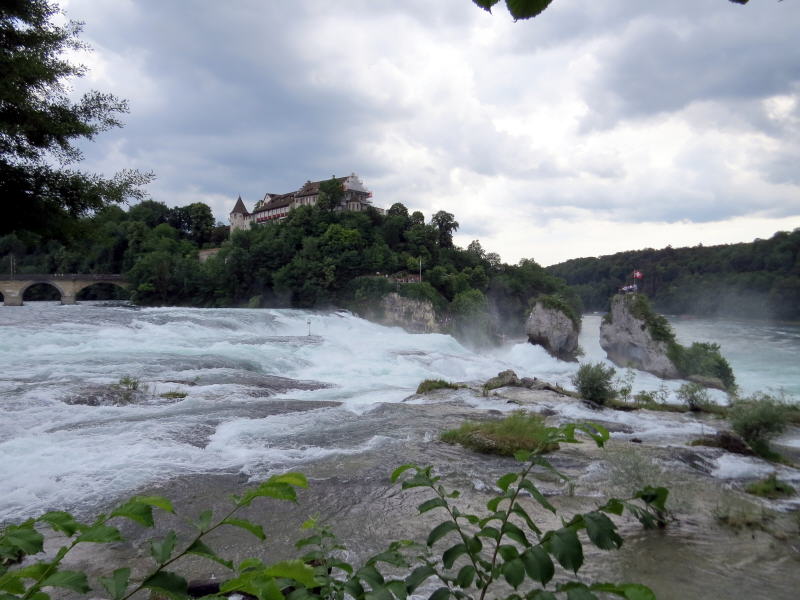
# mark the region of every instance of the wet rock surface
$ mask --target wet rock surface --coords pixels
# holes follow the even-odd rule
[[[579,327],[565,314],[557,309],[545,307],[541,302],[536,302],[526,322],[526,334],[530,343],[543,346],[551,356],[564,360],[575,360],[578,348]]]
[[[610,496],[625,497],[647,484],[668,486],[673,519],[666,530],[646,532],[632,519],[622,518],[619,525],[626,544],[617,552],[607,552],[585,545],[586,563],[581,576],[595,580],[639,581],[653,587],[659,598],[723,598],[746,594],[780,600],[794,598],[794,587],[786,584],[797,576],[800,557],[797,532],[775,536],[775,530],[790,527],[791,516],[772,516],[743,533],[720,522],[717,514],[745,510],[764,516],[764,506],[713,477],[717,459],[726,452],[718,448],[687,448],[690,435],[677,435],[672,446],[653,446],[647,438],[624,439],[637,429],[635,423],[615,423],[614,417],[629,419],[630,413],[603,410],[594,412],[594,421],[618,432],[602,449],[587,439],[582,444],[564,444],[547,458],[572,481],[565,483],[544,468],[535,468],[532,476],[544,495],[568,516],[593,509]],[[513,459],[479,454],[438,441],[439,433],[467,421],[498,417],[511,397],[521,406],[549,414],[548,423],[555,424],[575,419],[566,415],[582,407],[580,400],[545,390],[503,387],[486,400],[477,389],[444,392],[431,403],[380,404],[357,419],[309,434],[309,445],[321,439],[343,451],[300,463],[287,463],[281,470],[300,470],[310,478],[310,488],[300,491],[298,504],[266,499],[255,502],[241,516],[263,524],[268,540],[265,544],[230,527],[215,531],[208,543],[222,555],[237,561],[253,556],[269,562],[298,556],[293,543],[304,535],[299,527],[311,514],[332,527],[348,549],[347,559],[355,563],[385,548],[389,539],[422,539],[444,516],[434,511],[418,516],[417,505],[430,497],[424,489],[403,490],[389,481],[389,473],[401,463],[432,465],[447,489],[460,489],[459,509],[480,514],[489,498],[496,493],[495,480],[520,466]],[[192,516],[210,507],[218,515],[231,505],[227,498],[271,474],[255,470],[247,474],[213,474],[173,479],[140,491],[172,498],[182,514]],[[104,574],[120,563],[133,564],[135,572],[143,572],[148,560],[138,551],[154,533],[125,525],[130,541],[118,545],[101,561]],[[202,559],[189,558],[182,563],[181,572],[190,579],[230,576]],[[545,530],[561,526],[556,517],[525,498],[526,508]],[[97,570],[99,548],[83,548],[71,559],[76,566]],[[160,515],[157,535],[173,528],[186,537],[192,532],[180,517]],[[353,454],[346,449],[366,438],[381,441]],[[691,417],[661,412],[657,418],[681,424]],[[470,393],[485,404],[477,408],[464,403]]]
[[[611,302],[610,319],[604,319],[600,328],[600,345],[606,352],[609,360],[622,367],[630,367],[646,371],[663,378],[680,378],[681,374],[667,355],[667,343],[652,338],[645,322],[632,314],[626,295],[616,295]]]

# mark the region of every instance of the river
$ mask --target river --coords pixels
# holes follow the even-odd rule
[[[447,335],[415,335],[369,322],[342,311],[325,313],[291,310],[146,308],[90,302],[72,306],[32,302],[25,306],[0,309],[0,479],[5,483],[0,505],[0,522],[25,517],[50,509],[90,506],[153,481],[185,474],[224,471],[260,475],[334,453],[353,453],[388,441],[377,435],[336,436],[337,428],[382,403],[397,403],[413,393],[420,380],[433,377],[456,381],[483,380],[506,368],[568,387],[578,365],[553,359],[541,349],[521,341],[491,350],[471,351]],[[772,389],[800,397],[800,327],[699,319],[672,321],[680,341],[716,341],[730,361],[744,394]],[[586,315],[581,340],[588,361],[604,360],[598,341],[599,315]],[[141,383],[131,404],[117,405],[103,397],[106,389],[126,377]],[[681,382],[664,382],[646,373],[636,373],[634,390],[676,389]],[[282,400],[310,402],[313,410],[289,410]],[[183,398],[162,398],[168,391],[187,395]],[[331,436],[313,435],[323,429]]]
[[[491,350],[470,350],[447,335],[409,333],[371,323],[343,311],[150,308],[99,302],[71,306],[32,302],[25,306],[0,308],[0,482],[0,523],[17,521],[53,509],[67,509],[87,517],[138,489],[164,490],[193,507],[199,489],[209,485],[211,502],[245,482],[288,469],[305,470],[314,480],[309,501],[315,509],[335,516],[343,536],[373,551],[365,537],[365,510],[386,510],[372,520],[391,524],[404,535],[424,535],[424,530],[407,529],[414,505],[402,506],[386,493],[386,472],[408,460],[435,463],[479,497],[508,466],[502,459],[479,457],[433,442],[442,429],[489,410],[506,412],[519,406],[464,390],[429,398],[409,398],[423,378],[480,382],[507,368],[569,388],[578,364],[559,361],[521,339]],[[687,451],[686,441],[721,425],[717,422],[671,413],[592,411],[578,402],[557,402],[545,408],[567,420],[600,420],[613,426],[616,457],[608,460],[611,470],[598,470],[599,456],[559,451],[558,465],[576,478],[579,494],[594,503],[597,487],[613,487],[613,470],[643,471],[666,477],[687,514],[660,539],[633,532],[618,561],[595,557],[605,571],[588,573],[644,581],[666,598],[723,597],[746,590],[754,597],[793,598],[789,581],[799,586],[800,544],[796,537],[779,542],[759,529],[739,539],[713,523],[728,488],[773,472],[800,488],[800,470],[709,449]],[[681,342],[716,341],[731,364],[743,394],[766,391],[800,398],[800,327],[751,322],[670,319]],[[585,315],[580,342],[587,362],[605,360],[598,341],[600,315]],[[633,390],[662,390],[670,397],[681,383],[636,372]],[[287,549],[303,516],[282,519]],[[798,510],[798,496],[765,505],[780,512]],[[800,433],[794,428],[779,441],[786,448],[800,448]],[[630,449],[635,446],[651,457],[641,462]],[[723,393],[713,392],[715,400],[727,402]]]

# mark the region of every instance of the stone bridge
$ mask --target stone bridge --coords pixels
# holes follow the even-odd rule
[[[78,293],[85,288],[98,283],[109,283],[124,288],[128,288],[130,284],[121,275],[109,274],[16,274],[12,276],[6,275],[0,275],[0,292],[3,296],[3,305],[8,306],[22,306],[24,293],[30,286],[40,283],[48,284],[56,288],[61,295],[61,304],[76,304],[76,298]]]

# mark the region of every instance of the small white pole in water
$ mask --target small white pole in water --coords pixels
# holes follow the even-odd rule
[[[309,337],[311,334],[311,322],[310,318],[307,318],[308,334]]]

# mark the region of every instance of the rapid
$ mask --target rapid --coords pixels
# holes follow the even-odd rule
[[[400,445],[411,434],[402,427],[379,430],[370,426],[370,414],[376,407],[401,402],[413,394],[420,380],[481,381],[507,368],[569,388],[578,364],[559,361],[522,340],[489,350],[471,350],[445,334],[416,335],[371,323],[346,312],[316,312],[293,310],[138,308],[126,304],[86,303],[71,307],[46,302],[0,309],[0,476],[5,491],[0,499],[0,523],[25,518],[54,508],[92,512],[97,506],[147,485],[186,475],[236,472],[253,479],[333,455],[355,455],[383,445]],[[680,341],[714,341],[721,345],[745,393],[773,389],[800,396],[800,327],[704,320],[672,321]],[[700,425],[619,412],[618,419],[634,425],[638,436],[668,444],[674,430]],[[586,353],[582,360],[604,360],[598,341],[599,316],[585,316],[581,344]],[[676,389],[681,382],[665,382],[645,373],[635,373],[634,390]],[[460,395],[468,406],[506,411],[515,407],[466,393]],[[719,467],[721,476],[757,467],[743,460]],[[592,411],[572,406],[570,418],[593,419]],[[120,380],[137,389],[120,401]]]

